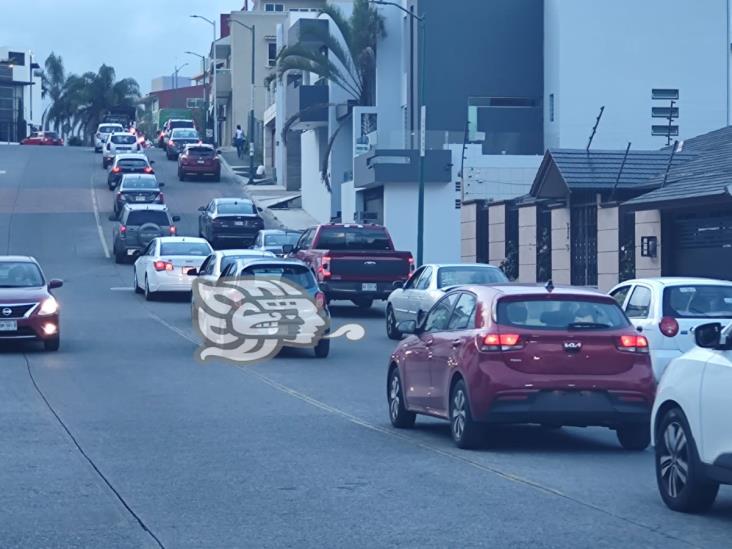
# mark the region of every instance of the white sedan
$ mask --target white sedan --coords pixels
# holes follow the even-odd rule
[[[134,288],[137,293],[144,293],[146,300],[152,300],[158,292],[191,292],[193,277],[189,275],[189,271],[199,269],[204,261],[213,251],[210,245],[205,239],[194,237],[159,237],[152,240],[134,263]]]
[[[708,323],[696,327],[694,333],[697,346],[681,357],[671,361],[658,387],[652,418],[657,483],[662,499],[673,510],[685,512],[702,512],[711,507],[717,496],[720,484],[732,484],[732,430],[730,426],[730,396],[732,392],[732,324]]]
[[[610,292],[624,310],[631,321],[645,335],[649,342],[652,364],[656,380],[660,380],[669,362],[694,347],[693,327],[715,320],[726,324],[732,321],[732,282],[727,281],[699,278],[660,277],[629,280],[614,287]]]
[[[388,297],[386,309],[386,328],[387,336],[391,339],[400,339],[401,335],[396,328],[397,323],[409,320],[419,322],[423,314],[431,309],[432,305],[442,297],[446,288],[457,285],[476,284],[491,284],[508,282],[506,275],[497,267],[486,264],[429,264],[422,266],[414,272],[404,285],[395,289]]]
[[[212,282],[216,282],[225,268],[229,265],[234,263],[239,259],[247,259],[276,258],[275,254],[271,252],[263,250],[245,249],[227,249],[225,250],[216,250],[206,258],[197,273],[200,278]]]

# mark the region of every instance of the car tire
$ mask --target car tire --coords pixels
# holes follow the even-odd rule
[[[212,180],[215,182],[220,182],[221,178],[221,174],[222,173],[218,172],[213,176]]]
[[[371,308],[373,304],[373,299],[367,298],[356,298],[351,301],[361,310],[366,310]]]
[[[386,311],[386,329],[387,337],[392,340],[400,340],[402,336],[401,332],[397,329],[396,324],[396,320],[394,312],[392,306],[388,304]]]
[[[687,421],[682,411],[675,407],[666,411],[660,420],[656,431],[655,452],[655,463],[657,484],[662,499],[669,508],[676,511],[688,513],[698,513],[706,511],[713,505],[719,490],[719,484],[706,478],[702,470],[702,466],[692,434]],[[682,480],[684,462],[686,466],[686,480]],[[676,447],[668,448],[669,444]]]
[[[178,170],[178,177],[179,181],[185,181],[185,176],[184,172],[179,169]]]
[[[392,425],[397,428],[411,428],[415,425],[416,414],[406,409],[404,398],[403,388],[398,367],[394,366],[389,372],[387,387],[387,396],[390,420]]]
[[[329,354],[330,346],[330,339],[322,338],[317,344],[314,348],[314,353],[316,358],[327,358]]]
[[[156,293],[151,291],[149,287],[149,284],[147,276],[145,278],[144,294],[146,302],[147,301],[154,301],[155,297],[156,297]]]
[[[133,284],[134,292],[137,294],[142,294],[143,290],[140,288],[139,283],[137,277],[136,268],[135,270],[133,266]]]
[[[473,449],[478,447],[482,441],[483,431],[482,426],[473,419],[470,410],[467,389],[464,380],[461,379],[456,382],[451,391],[450,396],[449,409],[450,431],[454,442],[458,448],[465,449]]]
[[[618,440],[623,448],[630,451],[644,451],[650,444],[650,429],[646,423],[640,423],[638,424],[633,424],[621,425],[616,431]]]
[[[45,351],[54,352],[59,350],[60,346],[60,337],[54,337],[56,338],[47,339],[43,341],[44,349]]]

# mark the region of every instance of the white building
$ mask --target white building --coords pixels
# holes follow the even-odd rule
[[[27,135],[31,132],[33,127],[41,127],[44,111],[41,94],[42,83],[40,66],[30,50],[26,51],[15,50],[3,45],[0,49],[0,141],[18,141],[23,134]]]

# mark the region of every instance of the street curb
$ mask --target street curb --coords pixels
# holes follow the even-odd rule
[[[227,175],[232,176],[239,184],[245,197],[251,200],[255,205],[259,207],[257,201],[246,188],[246,185],[243,177],[239,175],[234,171],[226,160],[223,155],[219,155],[220,161]],[[272,212],[268,207],[264,207],[262,210],[263,217],[268,218],[271,223],[276,226],[275,228],[285,229],[287,228]]]

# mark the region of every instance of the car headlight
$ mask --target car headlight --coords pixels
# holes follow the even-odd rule
[[[50,297],[45,300],[42,303],[38,313],[40,315],[52,315],[57,313],[59,309],[59,306],[57,301],[54,297]]]

